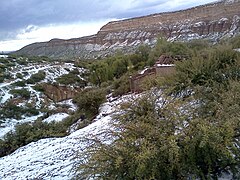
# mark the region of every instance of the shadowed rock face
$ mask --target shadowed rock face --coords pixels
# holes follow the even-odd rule
[[[47,56],[55,58],[66,57],[77,57],[87,59],[105,56],[113,53],[120,49],[124,52],[131,52],[136,49],[136,47],[142,43],[154,45],[159,35],[167,37],[170,40],[174,40],[187,41],[193,39],[207,38],[216,41],[223,37],[232,36],[240,33],[240,0],[225,0],[217,2],[184,10],[174,12],[154,14],[147,16],[118,21],[109,22],[101,28],[99,32],[95,35],[66,40],[56,39],[50,40],[49,42],[35,43],[24,47],[15,53],[20,54],[43,56]]]
[[[62,86],[47,84],[43,84],[42,86],[44,89],[44,94],[55,102],[59,102],[65,100],[71,99],[82,90],[80,88],[76,88],[74,89],[66,86]]]

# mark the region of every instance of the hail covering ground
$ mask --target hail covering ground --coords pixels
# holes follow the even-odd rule
[[[13,80],[7,81],[0,83],[0,104],[1,106],[5,103],[9,101],[14,96],[9,92],[13,89],[22,89],[22,87],[14,87],[13,84],[17,82],[22,80],[26,80],[36,73],[40,71],[45,71],[46,75],[45,79],[40,82],[52,82],[50,83],[56,82],[56,79],[61,76],[76,68],[73,63],[66,63],[46,62],[41,63],[30,63],[27,65],[21,65],[17,64],[13,67],[8,69],[8,73],[13,77]],[[43,113],[39,113],[38,115],[28,117],[24,116],[20,119],[16,119],[10,118],[0,119],[0,139],[8,132],[14,129],[14,126],[17,124],[27,122],[32,122],[43,115]],[[33,103],[38,110],[44,101],[44,96],[42,92],[37,91],[33,89],[34,84],[26,84],[25,88],[30,92],[30,100],[19,103],[18,106],[24,107],[28,103]],[[70,111],[75,111],[77,106],[73,104],[72,100],[68,100],[61,102],[57,103],[51,102],[48,108],[54,110],[58,105],[65,104],[68,106]],[[57,119],[58,121],[63,119],[69,115],[65,113],[59,113],[54,115],[54,114],[44,121],[50,122]],[[23,79],[18,78],[16,74],[21,74],[23,77]],[[78,67],[79,72],[83,72],[85,70]],[[2,56],[2,58],[7,58],[7,56]],[[13,62],[17,62],[14,59]]]
[[[5,180],[20,179],[18,180],[33,179],[40,179],[63,180],[74,178],[74,172],[72,169],[76,161],[75,157],[78,152],[87,148],[88,144],[82,141],[82,138],[98,134],[106,129],[111,128],[112,117],[118,113],[121,113],[120,107],[121,103],[132,101],[136,100],[141,94],[137,96],[132,94],[128,94],[117,99],[114,99],[110,96],[107,97],[108,101],[101,106],[99,115],[93,120],[93,123],[82,129],[75,131],[70,129],[70,135],[65,137],[57,138],[45,138],[29,144],[18,149],[10,155],[0,158],[0,179]],[[51,64],[51,63],[44,66],[37,64],[33,64],[25,66],[20,66],[11,70],[10,73],[15,76],[17,72],[23,73],[24,72],[28,72],[24,78],[25,79],[29,78],[33,74],[43,69],[46,73],[45,82],[54,80],[61,75],[69,72],[66,69],[72,69],[75,67],[70,63],[66,63],[63,65]],[[39,114],[38,116],[26,117],[20,120],[8,119],[0,126],[0,138],[7,132],[13,129],[15,124],[34,121],[43,114]],[[1,103],[7,101],[11,96],[9,92],[12,83],[19,80],[15,78],[15,80],[0,85],[0,91],[5,94],[1,100]],[[60,121],[67,117],[68,113],[56,113],[43,120],[44,122]],[[49,104],[49,109],[55,109],[57,105],[61,105],[67,104],[73,112],[76,110],[76,106],[72,102],[72,100],[67,100],[62,102]],[[41,106],[42,94],[36,91],[29,84],[27,87],[30,92],[31,90],[31,96],[36,97],[36,106]],[[229,176],[220,178],[223,179],[229,179]]]
[[[23,180],[28,179],[41,179],[64,180],[73,178],[74,172],[72,169],[75,162],[74,158],[79,150],[84,149],[88,144],[81,143],[80,139],[86,136],[91,135],[97,134],[103,130],[111,127],[111,121],[113,115],[120,112],[119,109],[121,102],[128,102],[138,97],[131,95],[127,95],[118,99],[112,100],[111,98],[107,99],[110,100],[101,106],[99,115],[93,120],[93,123],[84,128],[83,128],[72,133],[68,136],[60,138],[52,138],[42,139],[36,142],[33,142],[25,146],[20,148],[13,153],[7,156],[0,158],[0,179],[8,180],[15,179]],[[52,119],[51,118],[44,120],[48,121]]]
[[[114,115],[121,113],[120,107],[122,103],[133,101],[143,95],[136,95],[130,94],[121,97],[117,99],[111,99],[111,97],[108,98],[108,102],[104,103],[100,108],[100,112],[97,117],[93,121],[93,123],[82,129],[73,132],[68,136],[60,138],[48,138],[39,140],[31,143],[25,146],[20,148],[13,153],[7,156],[0,158],[0,179],[6,180],[19,179],[17,180],[34,179],[40,179],[63,180],[70,179],[74,178],[74,173],[73,168],[77,160],[75,157],[79,151],[86,149],[88,146],[87,141],[81,141],[85,137],[89,137],[93,135],[98,135],[102,132],[107,129],[112,128],[111,124]],[[218,179],[222,180],[226,180],[231,178],[231,175],[224,175]],[[47,120],[51,121],[51,117]]]

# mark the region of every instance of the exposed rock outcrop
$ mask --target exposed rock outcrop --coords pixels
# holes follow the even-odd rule
[[[44,83],[46,84],[42,84],[43,90],[44,88],[44,93],[47,97],[51,99],[55,102],[57,102],[73,98],[76,94],[80,92],[82,90],[79,88],[72,88],[65,86],[61,86],[49,84]]]
[[[56,39],[50,40],[49,42],[35,43],[24,47],[15,53],[19,54],[36,55],[40,56],[43,55],[56,58],[63,57],[76,57],[88,59],[89,58],[96,58],[100,56],[103,56],[114,53],[118,48],[126,52],[132,52],[139,44],[143,43],[151,45],[154,45],[158,36],[161,35],[166,37],[170,40],[178,40],[185,41],[193,39],[206,38],[216,41],[225,36],[233,36],[240,33],[240,0],[224,0],[180,11],[155,14],[136,18],[110,22],[102,27],[99,32],[95,35],[66,40]]]

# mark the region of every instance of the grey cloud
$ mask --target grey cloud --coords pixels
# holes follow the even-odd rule
[[[119,19],[145,15],[159,12],[162,10],[157,8],[167,2],[166,0],[146,1],[148,0],[136,0],[130,1],[126,0],[121,0],[120,4],[118,0],[75,0],[1,0],[0,11],[0,39],[4,38],[10,38],[14,35],[14,31],[26,28],[30,25],[34,25],[38,26],[50,24],[65,23],[70,23],[80,21],[84,22],[102,19],[111,18]],[[125,4],[123,3],[132,2],[131,6],[126,9],[121,7],[121,3]]]
[[[2,28],[7,30],[13,28],[17,28],[26,26],[30,24],[39,25],[53,23],[58,23],[79,21],[87,21],[96,18],[100,17],[105,18],[104,8],[105,2],[103,3],[97,0],[88,1],[86,0],[79,1],[73,0],[13,0],[2,0],[5,2],[1,4],[0,13],[0,21]]]

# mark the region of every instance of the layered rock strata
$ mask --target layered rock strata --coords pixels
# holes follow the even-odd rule
[[[101,28],[99,32],[95,35],[72,39],[67,40],[55,39],[48,41],[50,42],[35,43],[24,47],[15,53],[20,54],[43,56],[47,56],[55,58],[66,57],[77,57],[86,59],[102,57],[113,53],[120,49],[124,52],[131,52],[136,49],[139,45],[143,43],[151,45],[155,44],[156,40],[159,35],[167,37],[170,40],[174,40],[187,41],[193,39],[207,38],[213,41],[217,41],[222,38],[228,36],[233,36],[240,33],[240,0],[224,0],[184,10],[173,12],[162,13],[118,21],[109,22]]]

